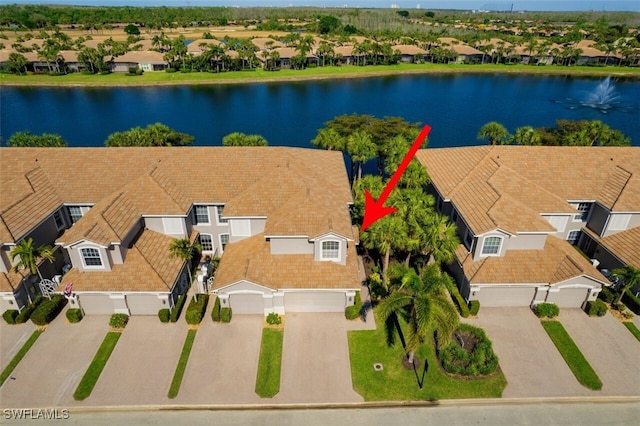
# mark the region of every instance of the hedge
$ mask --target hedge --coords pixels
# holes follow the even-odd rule
[[[362,303],[359,291],[356,291],[355,296],[354,305],[345,308],[345,315],[346,319],[350,320],[354,320],[361,316],[362,310]]]
[[[77,323],[81,321],[83,317],[83,315],[81,309],[75,308],[71,309],[66,310],[66,317],[70,323]]]
[[[170,321],[173,322],[177,322],[183,308],[186,298],[186,294],[181,294],[178,298],[177,302],[174,307],[173,311],[171,312]]]
[[[195,294],[192,299],[185,314],[185,319],[188,324],[193,325],[199,324],[202,320],[204,316],[207,305],[208,299],[208,294]]]
[[[3,317],[7,324],[16,324],[16,318],[19,314],[18,310],[14,310],[10,309],[11,310],[7,310],[3,313]]]
[[[597,297],[607,303],[611,303],[615,300],[616,296],[616,291],[611,288],[603,286],[601,291]]]
[[[45,325],[51,322],[62,310],[67,303],[67,299],[61,294],[53,294],[50,299],[44,299],[36,308],[31,315],[31,321],[37,325]]]
[[[607,307],[604,301],[598,299],[594,301],[587,301],[585,308],[585,312],[590,316],[598,316],[600,317],[605,315],[607,311]]]
[[[556,304],[552,303],[541,303],[536,305],[532,308],[535,314],[540,318],[546,317],[551,318],[555,317],[559,315],[559,308]]]
[[[221,322],[225,323],[229,323],[231,321],[232,315],[232,309],[228,307],[225,307],[220,309],[220,316]]]
[[[168,323],[170,320],[170,310],[167,308],[163,308],[158,311],[158,316],[161,322],[164,323]]]
[[[480,302],[477,300],[471,300],[469,303],[469,310],[471,315],[475,316],[478,314],[480,307]]]
[[[211,316],[212,316],[212,320],[215,322],[220,322],[221,318],[220,317],[220,299],[216,296],[214,303]]]
[[[640,298],[633,295],[631,291],[631,289],[627,289],[622,298],[622,302],[632,311],[636,314],[640,316]]]
[[[33,312],[40,304],[45,299],[41,296],[39,294],[36,298],[19,313],[16,318],[16,324],[20,324],[24,323],[29,320]]]
[[[461,346],[455,338],[446,346],[437,352],[441,363],[444,370],[450,373],[468,376],[475,376],[491,374],[498,368],[498,358],[492,348],[492,344],[482,329],[466,324],[460,324],[455,333],[467,333],[472,335],[478,340],[476,344],[470,352]]]
[[[123,313],[113,313],[110,318],[109,325],[114,328],[123,328],[127,325],[129,318],[129,316]]]

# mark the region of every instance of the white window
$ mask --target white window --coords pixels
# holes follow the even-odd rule
[[[53,217],[58,231],[64,228],[64,222],[62,218],[62,216],[59,210],[58,210],[54,212]]]
[[[220,234],[219,239],[220,237],[220,245],[223,252],[229,240],[229,234]]]
[[[567,236],[567,240],[570,244],[575,245],[577,244],[581,235],[581,230],[573,230],[569,232]]]
[[[218,224],[226,224],[228,223],[228,219],[222,219],[224,208],[224,206],[216,206],[217,212],[217,218]]]
[[[323,241],[322,246],[321,259],[340,259],[340,242],[336,241]]]
[[[231,222],[231,233],[235,236],[251,236],[251,231],[250,220],[246,219],[233,219]]]
[[[213,251],[213,245],[212,236],[208,234],[200,234],[200,243],[203,252],[208,251],[210,252]]]
[[[499,253],[502,239],[501,237],[485,237],[482,252],[483,255],[495,255]]]
[[[579,213],[575,215],[574,216],[574,221],[581,221],[583,222],[587,220],[592,204],[593,203],[587,202],[581,202],[577,204],[576,209],[577,209]]]
[[[629,222],[631,218],[631,214],[612,214],[609,219],[608,230],[626,230]]]
[[[88,267],[99,267],[103,266],[99,250],[94,248],[81,248],[80,251],[83,261],[84,265]]]
[[[205,224],[209,224],[209,217],[208,206],[204,205],[194,205],[195,223],[196,225]]]
[[[69,215],[71,219],[72,223],[76,224],[75,223],[82,218],[83,214],[82,208],[79,206],[69,206],[68,209]]]

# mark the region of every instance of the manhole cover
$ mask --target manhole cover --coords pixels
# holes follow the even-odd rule
[[[383,369],[383,365],[380,363],[374,363],[373,366],[374,370],[377,371],[382,371]]]

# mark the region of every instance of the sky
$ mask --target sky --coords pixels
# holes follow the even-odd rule
[[[408,9],[420,8],[425,9],[455,9],[478,10],[510,10],[513,3],[513,10],[546,11],[631,11],[640,12],[640,0],[521,0],[503,1],[495,0],[352,0],[0,0],[0,4],[59,4],[105,6],[201,6],[205,7],[218,6],[240,7],[261,6],[285,7],[289,6],[348,7],[389,8],[396,4],[398,8]]]

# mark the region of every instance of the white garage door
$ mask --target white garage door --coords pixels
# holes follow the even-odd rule
[[[230,305],[232,309],[233,315],[240,314],[264,314],[264,297],[260,294],[232,294],[230,297]]]
[[[487,288],[483,288],[470,298],[479,300],[481,306],[490,307],[515,306],[530,306],[533,300],[536,291],[535,287],[506,287]]]
[[[168,308],[168,305],[163,305],[156,295],[150,294],[127,294],[127,304],[130,311],[131,315],[157,315],[159,310],[163,308]]]
[[[284,298],[285,312],[343,312],[345,309],[345,303],[346,295],[342,292],[286,292]]]
[[[588,290],[584,288],[564,288],[557,292],[549,292],[547,299],[547,302],[556,304],[560,307],[565,307],[580,308],[585,300],[586,301],[588,294]]]
[[[110,314],[114,313],[114,304],[107,294],[84,294],[78,296],[79,303],[82,308],[86,314]]]

